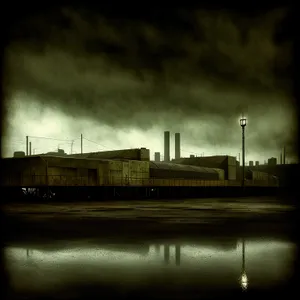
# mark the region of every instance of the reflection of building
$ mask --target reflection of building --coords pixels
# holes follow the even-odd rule
[[[180,266],[181,262],[181,246],[179,245],[175,245],[175,260],[176,266]],[[169,265],[170,263],[170,245],[166,244],[165,246],[164,244],[164,261],[166,265]]]

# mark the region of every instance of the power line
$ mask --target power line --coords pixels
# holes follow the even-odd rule
[[[63,139],[59,139],[47,137],[30,136],[28,136],[29,138],[44,139],[50,140],[61,141],[70,142],[80,139],[80,138],[73,139],[69,140]]]
[[[83,139],[95,144],[102,147],[103,148],[109,149],[109,150],[111,149],[107,147],[94,141],[88,139],[84,137],[83,138]]]

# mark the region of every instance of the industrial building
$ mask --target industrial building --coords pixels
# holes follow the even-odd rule
[[[277,159],[273,157],[271,158],[269,158],[268,161],[268,165],[274,165],[272,166],[277,165]]]
[[[236,170],[237,168],[236,157],[230,156],[210,156],[206,157],[197,157],[183,158],[176,160],[172,160],[172,162],[180,164],[194,166],[210,168],[215,168],[224,170],[224,176],[225,180],[236,180]]]
[[[160,162],[160,152],[155,152],[154,161],[156,162]]]
[[[173,163],[157,162],[150,162],[150,178],[172,178],[189,179],[212,180],[224,180],[224,171],[220,169],[200,167],[187,165],[182,165]]]
[[[65,186],[80,185],[85,186],[118,185],[143,185],[143,180],[149,180],[149,161],[125,160],[91,159],[87,158],[62,157],[54,156],[30,156],[23,158],[8,158],[3,160],[3,167],[6,172],[5,180],[7,185],[24,186],[47,185],[58,185]]]

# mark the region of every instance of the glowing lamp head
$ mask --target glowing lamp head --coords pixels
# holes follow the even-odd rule
[[[241,118],[240,121],[240,125],[243,127],[245,127],[247,122],[247,119],[245,118]]]

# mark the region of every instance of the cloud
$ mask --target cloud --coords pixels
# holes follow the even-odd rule
[[[252,121],[251,135],[253,147],[277,147],[282,144],[290,144],[292,149],[296,125],[291,103],[290,80],[285,71],[290,63],[290,43],[277,44],[274,39],[276,29],[286,14],[286,10],[277,10],[251,19],[243,18],[228,12],[210,12],[200,11],[178,14],[172,26],[156,26],[154,22],[147,21],[114,19],[95,14],[91,11],[79,12],[66,8],[57,12],[33,17],[11,29],[11,42],[6,51],[6,68],[5,89],[8,99],[13,98],[16,93],[24,92],[43,105],[77,119],[84,119],[115,128],[123,128],[147,130],[157,126],[166,129],[183,131],[187,123],[193,123],[196,127],[185,131],[186,139],[195,144],[199,135],[206,144],[215,144],[226,145],[238,141],[236,120],[242,112],[246,113]],[[275,125],[273,111],[285,116],[277,119]]]

